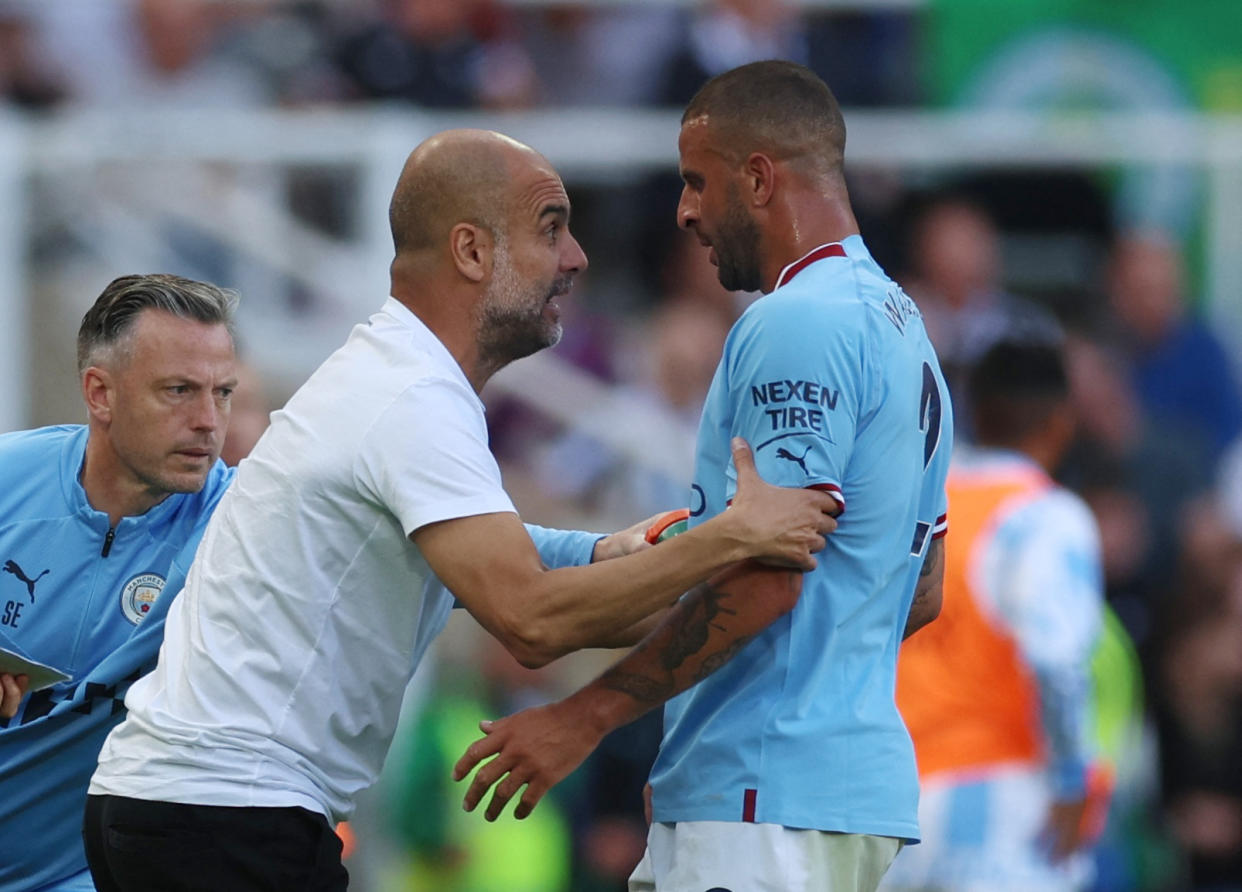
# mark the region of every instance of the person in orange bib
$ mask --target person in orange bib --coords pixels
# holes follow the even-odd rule
[[[968,394],[976,427],[977,446],[956,451],[946,486],[955,526],[947,540],[943,602],[939,618],[903,644],[898,662],[897,701],[915,744],[921,788],[919,819],[923,843],[900,854],[886,878],[883,890],[952,890],[956,892],[1065,892],[1086,887],[1092,873],[1087,848],[1098,828],[1107,797],[1105,774],[1092,763],[1090,661],[1103,610],[1098,527],[1085,503],[1050,477],[1074,434],[1066,373],[1058,347],[1006,341],[996,344],[971,371]]]

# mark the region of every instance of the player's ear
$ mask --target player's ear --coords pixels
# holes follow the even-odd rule
[[[764,207],[770,202],[775,188],[776,170],[772,159],[764,153],[755,152],[750,155],[745,162],[744,173],[746,179],[747,197],[752,207]]]
[[[476,224],[461,222],[453,227],[449,235],[450,253],[454,264],[458,271],[471,282],[478,283],[483,281],[491,274],[495,242],[491,232],[485,228]]]
[[[91,419],[104,423],[110,423],[113,405],[114,390],[112,377],[108,370],[95,366],[90,366],[82,374],[81,383],[82,393]]]

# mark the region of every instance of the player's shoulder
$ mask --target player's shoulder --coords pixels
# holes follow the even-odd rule
[[[17,454],[21,450],[45,451],[51,444],[61,444],[75,436],[85,435],[85,426],[80,424],[61,424],[8,432],[0,434],[0,448],[8,454]]]
[[[1058,527],[1062,529],[1094,533],[1096,526],[1095,516],[1083,498],[1072,490],[1058,484],[1053,484],[1040,496],[1038,501],[1045,517]]]
[[[854,235],[840,242],[844,253],[825,257],[807,266],[773,292],[766,308],[761,300],[756,306],[760,311],[775,315],[786,314],[796,318],[805,314],[828,313],[837,324],[865,328],[881,320],[891,323],[902,332],[911,318],[922,318],[918,307],[872,257],[860,236]]]
[[[85,442],[86,430],[84,425],[55,425],[0,434],[0,476],[10,476],[14,474],[25,476],[36,470],[41,470],[51,467],[60,457],[60,450],[75,438],[81,438]]]
[[[1040,539],[1050,539],[1087,544],[1099,541],[1098,527],[1093,513],[1081,496],[1058,484],[1052,483],[1034,494],[1011,513],[1005,525],[1016,528]]]
[[[71,489],[85,449],[87,429],[80,425],[64,425],[0,434],[0,524],[20,523],[34,518],[57,516],[74,509]]]
[[[199,494],[202,499],[213,504],[219,500],[234,480],[237,469],[226,465],[222,460],[218,459],[209,473],[205,483]]]
[[[735,332],[742,337],[761,337],[771,342],[796,343],[807,338],[823,338],[827,336],[849,340],[862,335],[868,328],[868,311],[855,278],[847,273],[821,274],[819,267],[827,265],[820,263],[798,275],[796,279],[764,296],[750,305],[735,325]]]
[[[725,345],[724,362],[730,373],[762,374],[765,370],[788,375],[790,365],[805,369],[830,366],[842,373],[851,369],[851,378],[860,373],[862,359],[869,351],[867,329],[859,315],[850,311],[850,305],[840,305],[831,309],[813,303],[803,304],[799,298],[773,292],[754,303],[733,328]]]
[[[209,472],[203,487],[194,492],[176,494],[170,497],[169,510],[159,515],[159,520],[152,523],[169,525],[168,529],[178,529],[183,531],[177,535],[188,535],[190,531],[203,526],[213,513],[234,480],[237,469],[226,465],[218,459]]]
[[[191,495],[189,503],[190,507],[189,520],[196,525],[205,522],[218,505],[234,481],[237,473],[237,469],[226,465],[222,460],[218,459],[209,473],[205,484],[198,492]]]

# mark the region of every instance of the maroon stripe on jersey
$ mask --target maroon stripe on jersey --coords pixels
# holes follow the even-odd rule
[[[813,262],[829,257],[847,257],[844,247],[837,243],[832,243],[818,247],[785,269],[779,278],[775,287],[779,288],[788,282],[801,271]]]
[[[841,504],[841,510],[840,514],[843,514],[845,509],[845,500],[843,495],[839,486],[829,483],[824,483],[820,484],[814,484],[805,488],[827,492],[835,498]]]
[[[743,822],[755,823],[755,809],[756,805],[757,789],[753,788],[747,788],[744,792],[744,801],[742,818]]]

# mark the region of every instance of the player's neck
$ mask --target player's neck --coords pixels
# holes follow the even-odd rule
[[[783,270],[821,245],[838,242],[860,232],[858,225],[846,196],[815,194],[801,192],[785,199],[781,207],[775,211],[768,233],[768,243],[762,268],[763,292],[767,293],[774,289]]]

